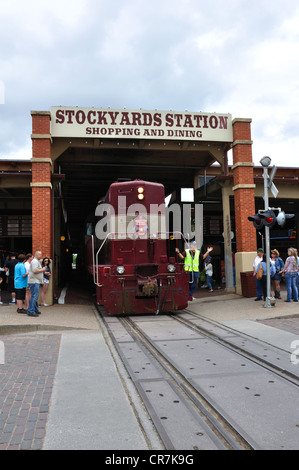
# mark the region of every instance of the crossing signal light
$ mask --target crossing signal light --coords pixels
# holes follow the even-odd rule
[[[276,222],[276,216],[273,210],[268,210],[260,213],[258,213],[253,216],[248,216],[248,220],[253,222],[254,227],[258,230],[260,230],[264,228],[265,227],[273,228]]]
[[[269,210],[266,211],[261,213],[260,216],[262,218],[265,227],[273,228],[276,222],[276,216],[274,212],[275,211]]]
[[[248,219],[249,221],[253,222],[254,227],[259,231],[265,227],[273,228],[276,223],[282,228],[285,224],[287,219],[291,219],[291,218],[295,217],[295,214],[287,214],[279,209],[277,216],[274,211],[269,209],[269,210],[258,213],[253,216],[249,216]]]
[[[249,221],[253,222],[254,227],[257,229],[262,229],[264,226],[264,221],[261,217],[259,213],[258,213],[253,216],[249,216],[248,219]]]

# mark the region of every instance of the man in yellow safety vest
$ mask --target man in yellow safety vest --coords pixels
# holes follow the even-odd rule
[[[203,256],[198,248],[195,241],[190,243],[190,249],[186,249],[182,254],[177,247],[176,251],[178,254],[179,258],[184,259],[185,270],[189,272],[189,301],[192,301],[194,299],[193,294],[196,287],[199,274],[199,268],[200,260],[204,260],[209,254],[213,249],[212,245],[208,247],[206,252]]]

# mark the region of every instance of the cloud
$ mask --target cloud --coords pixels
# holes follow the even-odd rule
[[[30,109],[49,110],[52,105],[71,105],[120,108],[168,109],[232,113],[233,117],[252,117],[252,135],[254,142],[254,160],[259,161],[260,155],[267,147],[280,163],[295,166],[298,153],[299,35],[299,8],[296,0],[276,0],[275,5],[270,0],[210,0],[154,0],[147,2],[140,0],[110,0],[74,0],[71,4],[65,0],[46,2],[14,0],[1,6],[0,32],[1,49],[0,65],[0,99],[5,89],[5,103],[0,105],[0,157],[27,152],[30,145],[31,123]],[[285,148],[288,158],[282,157]]]

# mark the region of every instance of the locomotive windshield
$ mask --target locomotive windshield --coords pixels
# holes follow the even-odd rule
[[[115,239],[138,239],[136,238],[144,239],[148,238],[153,239],[163,239],[167,238],[166,229],[165,215],[153,213],[149,214],[141,211],[135,211],[135,214],[117,215],[112,215],[109,217],[104,217],[97,222],[95,233],[97,238],[102,240],[110,233],[109,237]]]

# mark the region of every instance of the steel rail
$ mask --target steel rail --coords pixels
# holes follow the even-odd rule
[[[151,339],[150,332],[142,327],[142,322],[136,325],[134,321],[136,317],[119,317],[118,320],[127,333],[130,339],[117,342],[117,338],[109,332],[116,347],[139,393],[166,448],[170,449],[174,448],[170,438],[167,434],[167,426],[163,428],[163,423],[154,412],[155,401],[150,401],[153,397],[148,397],[142,387],[142,382],[147,381],[147,376],[138,377],[139,372],[130,365],[130,357],[126,358],[121,346],[126,342],[134,342],[151,361],[153,368],[161,369],[168,378],[168,383],[172,381],[172,391],[175,390],[178,396],[188,400],[198,418],[203,419],[211,434],[215,434],[215,442],[219,442],[219,448],[238,449],[261,449],[260,445],[250,435],[250,431],[246,431],[234,419],[230,412],[226,411],[204,390],[188,375],[183,365],[176,364],[176,360],[167,355],[156,340]],[[282,382],[288,383],[291,387],[298,386],[299,377],[288,371],[288,361],[287,352],[279,348],[269,345],[264,349],[265,343],[212,320],[206,318],[187,309],[180,313],[176,312],[170,313],[171,319],[178,322],[230,352],[245,359],[267,373],[275,374]],[[190,316],[194,316],[194,321],[202,320],[203,326],[193,322]],[[267,351],[268,358],[263,357],[263,351]],[[148,381],[154,383],[156,379],[149,377]],[[210,327],[216,327],[217,331],[212,332]],[[137,360],[138,367],[142,364],[142,360]],[[188,313],[188,318],[184,318],[184,313]],[[175,439],[175,446],[179,445]],[[232,334],[230,339],[228,333]],[[260,351],[258,355],[256,348]]]
[[[198,416],[199,420],[203,420],[209,428],[211,433],[215,436],[215,441],[220,449],[246,450],[259,449],[258,445],[248,437],[244,431],[235,429],[234,423],[231,423],[208,397],[198,391],[176,366],[176,365],[166,358],[150,339],[139,329],[129,317],[119,317],[118,319],[137,344],[150,356],[155,363],[155,367],[160,367],[166,375],[172,382],[178,394],[182,395],[191,403],[193,408]],[[161,423],[155,415],[150,413],[152,408],[150,405],[148,411],[165,446],[169,449],[172,445],[168,436],[165,430],[161,432]],[[134,375],[134,371],[129,368],[128,363],[122,352],[116,339],[111,332],[109,326],[105,321],[105,317],[101,316],[113,341],[126,367],[131,375]],[[135,384],[139,394],[140,390],[137,385],[138,379]]]
[[[246,349],[236,345],[228,339],[221,338],[216,334],[205,328],[194,323],[188,319],[178,317],[174,311],[172,316],[172,318],[197,332],[203,334],[212,340],[245,358],[253,362],[283,379],[297,386],[299,385],[299,379],[298,375],[292,373],[267,360],[266,359],[246,350]],[[214,322],[196,313],[190,311],[186,308],[185,312],[210,324],[226,331],[232,331],[232,330],[216,322]],[[238,335],[246,338],[239,331]]]

